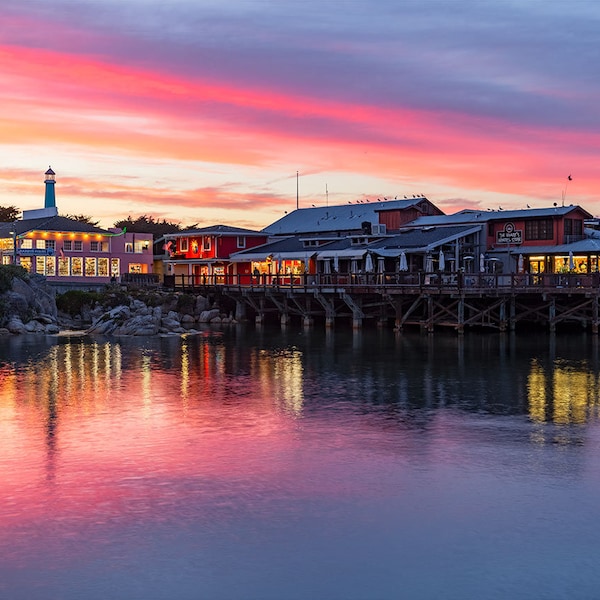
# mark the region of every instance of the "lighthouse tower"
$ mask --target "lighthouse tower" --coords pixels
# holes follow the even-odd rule
[[[23,211],[23,220],[43,217],[48,218],[58,216],[58,210],[56,205],[55,190],[55,173],[50,167],[45,173],[45,197],[44,208]]]
[[[56,207],[55,189],[55,172],[50,168],[45,172],[45,200],[44,207],[49,208]]]

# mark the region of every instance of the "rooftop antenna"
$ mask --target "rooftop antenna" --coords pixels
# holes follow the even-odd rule
[[[564,208],[565,203],[566,193],[569,181],[572,181],[572,177],[570,173],[567,178],[567,182],[566,183],[563,191],[562,192],[562,205]]]
[[[299,173],[297,170],[297,184],[296,189],[296,209],[300,208],[299,207]]]
[[[328,208],[328,187],[326,182],[326,205]]]

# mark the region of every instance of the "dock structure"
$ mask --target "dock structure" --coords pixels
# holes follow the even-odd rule
[[[443,329],[450,329],[462,334],[468,329],[483,329],[501,331],[515,331],[520,325],[534,324],[552,331],[563,325],[587,329],[598,334],[600,319],[600,272],[588,275],[570,274],[447,274],[441,275],[420,273],[402,274],[347,274],[256,277],[251,283],[240,283],[235,276],[196,279],[183,277],[174,282],[175,289],[202,294],[235,307],[237,319],[254,318],[257,323],[279,320],[284,325],[294,320],[308,326],[318,321],[331,328],[343,324],[358,329],[367,322],[401,331],[410,327],[417,327],[429,333]]]

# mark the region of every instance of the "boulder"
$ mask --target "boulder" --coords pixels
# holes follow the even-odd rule
[[[24,323],[18,315],[12,315],[9,319],[6,327],[11,333],[16,334],[23,334],[27,332]]]
[[[204,311],[199,315],[198,321],[201,323],[206,323],[213,322],[213,319],[220,316],[220,312],[218,308],[215,308],[210,310]]]

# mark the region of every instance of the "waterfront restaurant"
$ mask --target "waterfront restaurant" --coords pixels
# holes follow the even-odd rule
[[[485,256],[485,272],[510,273],[524,272],[536,274],[581,270],[593,272],[598,270],[598,255],[595,249],[595,243],[589,241],[590,232],[584,229],[584,222],[593,217],[581,207],[572,205],[504,211],[482,211],[466,210],[450,215],[418,218],[407,226],[412,228],[434,226],[440,227],[461,224],[480,225],[482,230],[480,254]],[[477,252],[474,257],[477,262]]]
[[[300,236],[291,236],[276,239],[256,247],[238,252],[231,255],[231,262],[235,264],[235,273],[239,275],[240,284],[257,283],[270,283],[276,280],[282,283],[303,283],[302,275],[315,273],[316,267],[314,258],[319,244],[311,239],[305,239]],[[326,243],[322,239],[320,243]]]
[[[265,243],[268,235],[256,231],[219,224],[203,228],[196,228],[165,235],[163,248],[165,252],[164,262],[165,282],[173,278],[182,277],[196,285],[204,283],[207,279],[214,283],[224,283],[229,281],[229,276],[234,275],[234,263],[230,260],[231,255],[244,249],[249,249]],[[241,264],[235,273],[249,277],[251,273],[251,266]]]

